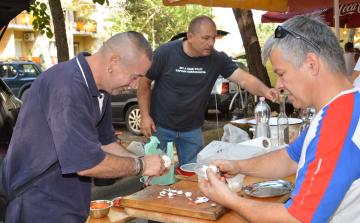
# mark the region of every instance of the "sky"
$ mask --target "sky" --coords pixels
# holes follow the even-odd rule
[[[224,31],[230,32],[224,39],[223,41],[218,41],[215,46],[217,50],[226,52],[230,56],[233,54],[237,54],[244,51],[244,49],[242,45],[242,41],[240,33],[235,17],[231,8],[227,8],[213,7],[213,13],[217,18],[217,27],[221,26]],[[266,11],[252,10],[253,14],[253,17],[255,25],[261,21],[261,15],[267,12]]]

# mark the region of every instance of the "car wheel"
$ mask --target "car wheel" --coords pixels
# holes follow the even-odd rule
[[[140,123],[141,117],[140,110],[138,105],[133,105],[128,109],[126,113],[125,120],[126,126],[128,129],[132,134],[140,136],[143,135],[140,129]]]
[[[29,88],[28,88],[24,90],[20,98],[21,101],[24,101],[25,99],[25,97],[29,90]]]

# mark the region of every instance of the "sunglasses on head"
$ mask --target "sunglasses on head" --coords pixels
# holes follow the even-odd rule
[[[276,38],[280,38],[280,39],[284,38],[287,34],[289,34],[295,38],[297,39],[301,39],[313,46],[318,52],[319,53],[320,53],[320,49],[310,41],[309,40],[294,32],[290,30],[285,27],[281,26],[279,26],[275,29],[274,36]]]

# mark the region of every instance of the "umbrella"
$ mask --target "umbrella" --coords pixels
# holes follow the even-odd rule
[[[288,8],[287,13],[273,12],[268,12],[262,15],[261,19],[262,23],[282,23],[291,18],[295,16],[304,14],[317,12],[323,16],[324,20],[328,26],[334,27],[334,7],[327,7],[329,8],[310,10],[310,11],[291,13]],[[341,28],[347,27],[348,28],[355,28],[360,27],[360,4],[356,3],[352,3],[350,4],[346,4],[340,5],[339,10],[339,23]]]
[[[166,6],[176,6],[190,4],[197,4],[205,6],[222,7],[226,7],[246,9],[255,9],[260,10],[282,12],[286,12],[289,6],[290,12],[297,12],[315,9],[322,8],[330,7],[334,6],[334,0],[301,0],[303,1],[295,0],[163,0],[163,4]],[[356,0],[338,0],[340,4],[344,4],[356,2]]]
[[[339,40],[339,12],[338,8],[339,4],[345,4],[357,2],[360,0],[301,0],[303,1],[295,0],[163,0],[163,4],[166,6],[182,6],[188,4],[199,4],[204,6],[219,7],[227,7],[245,9],[253,9],[269,11],[282,12],[286,12],[289,7],[289,12],[298,12],[316,9],[331,7],[335,7],[335,25],[336,35]]]

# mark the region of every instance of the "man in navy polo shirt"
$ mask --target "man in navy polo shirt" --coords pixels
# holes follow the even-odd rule
[[[139,159],[116,142],[114,129],[111,120],[111,107],[110,94],[117,94],[127,86],[136,87],[140,77],[144,76],[152,64],[152,50],[146,39],[140,34],[136,32],[128,32],[114,35],[93,55],[83,52],[71,60],[54,66],[46,71],[36,79],[31,88],[21,109],[9,148],[4,170],[4,183],[5,189],[8,194],[33,178],[41,174],[50,167],[50,171],[17,196],[7,207],[6,222],[85,222],[89,213],[91,194],[91,177],[108,178],[115,178],[137,174],[143,174],[149,176],[159,176],[165,174],[169,169],[165,169],[164,162],[159,155],[152,155]]]

